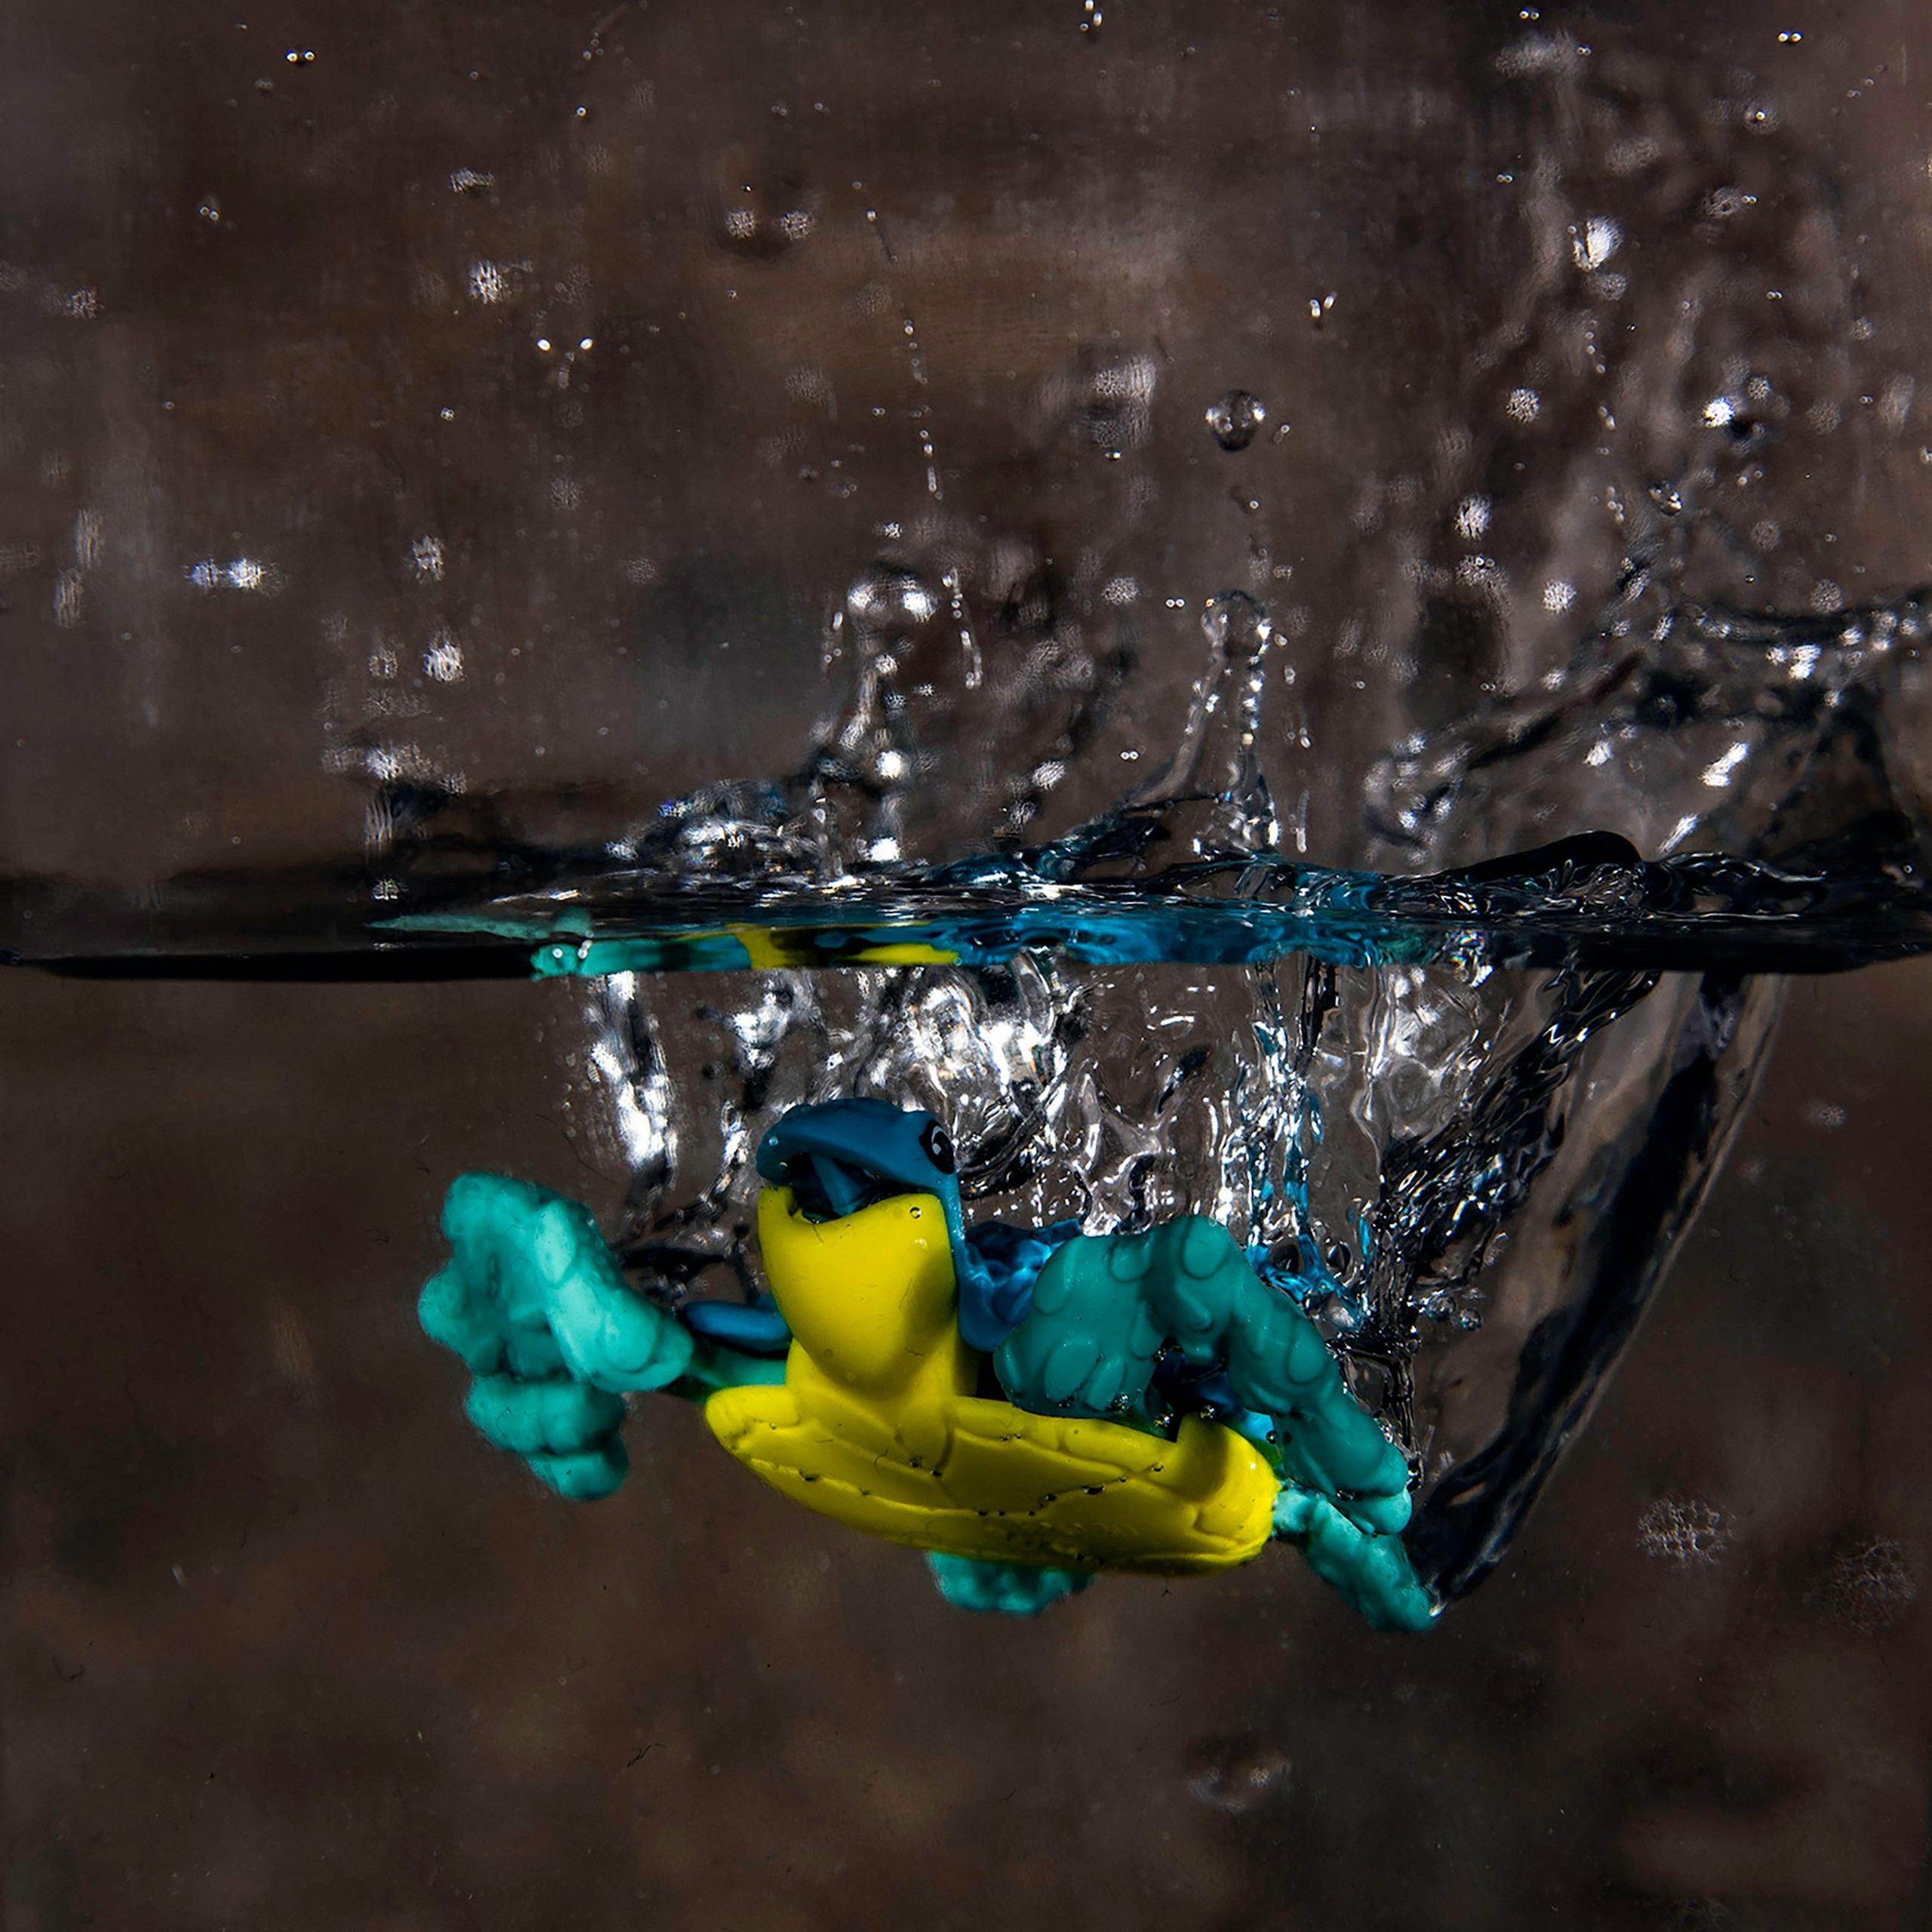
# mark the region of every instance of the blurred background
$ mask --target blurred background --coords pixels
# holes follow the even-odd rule
[[[394,910],[420,828],[455,824],[482,850],[614,839],[694,786],[796,771],[882,638],[917,667],[910,709],[928,772],[894,835],[928,859],[1067,830],[1168,755],[1204,669],[1203,601],[1241,589],[1275,626],[1262,756],[1291,857],[1414,870],[1601,829],[1666,853],[1777,851],[1882,804],[1920,824],[1931,769],[1918,655],[1840,656],[1857,756],[1820,774],[1752,664],[1708,715],[1667,680],[1591,712],[1597,643],[1669,633],[1694,607],[1855,623],[1930,582],[1932,23],[1912,0],[1663,5],[136,5],[15,0],[0,35],[0,872],[38,891],[106,886],[144,918],[178,904],[175,875],[230,872],[270,925],[306,867]],[[1111,1582],[1033,1626],[974,1621],[940,1604],[916,1560],[789,1511],[665,1406],[632,1423],[632,1481],[608,1504],[566,1509],[461,1424],[459,1377],[414,1329],[441,1189],[461,1167],[501,1167],[608,1206],[620,1191],[588,1113],[583,993],[564,983],[318,987],[2,980],[5,1614],[0,1754],[9,1926],[549,1927],[561,1918],[769,1928],[1003,1923],[1911,1928],[1932,1922],[1923,1201],[1911,1103],[1929,1069],[1927,965],[1798,981],[1734,1152],[1631,1358],[1503,1569],[1419,1641],[1367,1634],[1284,1555],[1216,1586]],[[1777,690],[1812,680],[1819,647],[1777,632]]]

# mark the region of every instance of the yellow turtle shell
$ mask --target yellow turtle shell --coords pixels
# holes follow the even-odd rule
[[[1044,1416],[974,1395],[982,1358],[962,1343],[956,1325],[955,1277],[941,1202],[933,1195],[899,1195],[840,1219],[817,1223],[796,1212],[789,1189],[767,1188],[759,1204],[759,1232],[768,1284],[793,1335],[783,1384],[727,1387],[706,1401],[705,1419],[724,1447],[782,1494],[849,1525],[892,1541],[958,1555],[1072,1568],[1183,1574],[1222,1569],[1251,1559],[1269,1541],[1278,1481],[1255,1447],[1232,1429],[1187,1419],[1173,1441],[1100,1420]]]

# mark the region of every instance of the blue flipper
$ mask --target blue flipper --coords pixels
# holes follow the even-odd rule
[[[746,1355],[761,1357],[783,1356],[792,1341],[789,1329],[770,1297],[765,1296],[753,1304],[718,1300],[688,1300],[680,1310],[680,1318],[692,1333]]]

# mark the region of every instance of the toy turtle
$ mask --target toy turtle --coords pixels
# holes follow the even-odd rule
[[[471,1174],[451,1186],[442,1219],[454,1258],[423,1289],[418,1312],[425,1332],[460,1355],[475,1377],[465,1406],[478,1428],[566,1497],[591,1500],[614,1491],[628,1466],[620,1436],[628,1392],[657,1389],[703,1401],[706,1422],[724,1447],[780,1493],[849,1525],[925,1551],[942,1592],[967,1607],[1032,1613],[1107,1570],[1186,1575],[1245,1563],[1280,1537],[1379,1628],[1423,1628],[1435,1612],[1398,1540],[1410,1511],[1406,1460],[1350,1391],[1319,1332],[1291,1297],[1263,1283],[1226,1230],[1205,1217],[1186,1216],[1140,1233],[1084,1236],[1071,1222],[1038,1230],[964,1224],[952,1146],[930,1115],[855,1098],[791,1109],[759,1146],[758,1239],[771,1294],[755,1304],[694,1300],[673,1309],[632,1288],[584,1207],[525,1182]]]

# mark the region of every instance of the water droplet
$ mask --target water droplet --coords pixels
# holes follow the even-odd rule
[[[1109,459],[1116,460],[1126,451],[1144,444],[1151,430],[1151,407],[1157,385],[1157,369],[1151,356],[1131,355],[1115,360],[1087,361],[1083,380],[1085,395],[1077,418],[1083,436]]]
[[[431,647],[423,657],[423,669],[435,681],[448,684],[463,681],[465,669],[464,657],[460,645],[445,631],[438,631],[432,640]]]
[[[1260,400],[1248,391],[1237,389],[1229,390],[1208,406],[1204,415],[1207,423],[1222,449],[1235,452],[1247,448],[1266,420],[1266,408]]]
[[[872,565],[854,580],[846,593],[845,611],[848,620],[860,634],[881,640],[903,638],[921,629],[938,614],[941,602],[934,592],[917,573],[903,566],[881,561]]]
[[[1737,454],[1751,454],[1770,438],[1789,407],[1777,395],[1768,377],[1753,371],[1734,389],[1710,397],[1703,407],[1700,420],[1704,428],[1724,432]]]
[[[1721,220],[1730,220],[1756,205],[1757,196],[1734,185],[1725,184],[1712,189],[1701,204],[1700,212],[1709,219]]]
[[[512,291],[512,274],[501,266],[487,259],[472,262],[468,270],[468,289],[472,298],[485,304],[494,304],[505,300]]]
[[[1260,657],[1274,638],[1273,623],[1264,605],[1245,592],[1231,589],[1208,599],[1202,616],[1202,630],[1214,649],[1223,659],[1245,661]]]
[[[1576,267],[1587,272],[1600,269],[1622,243],[1623,233],[1620,223],[1606,216],[1592,216],[1581,225],[1572,225],[1570,233],[1573,257]]]

